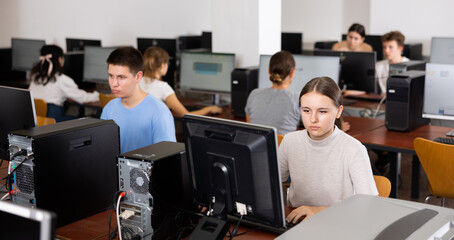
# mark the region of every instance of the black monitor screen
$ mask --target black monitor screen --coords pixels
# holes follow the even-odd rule
[[[377,55],[377,61],[379,61],[383,59],[383,44],[381,38],[383,36],[379,35],[366,35],[364,42],[368,43],[372,47],[373,51],[375,51]],[[343,40],[346,40],[346,34],[343,34],[342,37]]]
[[[188,162],[196,202],[204,206],[209,206],[214,197],[215,201],[213,208],[215,216],[218,208],[224,206],[225,214],[239,216],[237,204],[244,204],[248,212],[243,219],[273,227],[283,227],[285,222],[279,164],[277,154],[277,140],[275,128],[235,121],[203,116],[199,116],[187,114],[182,118],[185,138],[185,143]]]
[[[301,54],[302,50],[302,41],[303,41],[302,37],[303,37],[302,33],[292,33],[282,32],[281,35],[281,50],[284,50],[294,54]]]
[[[33,65],[39,61],[40,52],[41,48],[45,45],[45,41],[43,40],[22,39],[16,38],[12,38],[12,44],[11,42],[12,50],[12,70],[27,71],[32,69]]]
[[[349,90],[356,90],[365,91],[369,93],[376,93],[375,65],[376,61],[376,52],[356,52],[342,51],[320,50],[315,50],[313,55],[326,56],[340,56],[341,69],[339,83],[340,88],[345,88]]]
[[[79,51],[83,51],[86,45],[87,46],[101,46],[101,40],[83,39],[70,38],[66,38],[66,46],[67,52]]]
[[[31,92],[27,90],[2,86],[0,86],[0,111],[1,115],[0,120],[0,159],[9,159],[7,155],[8,151],[8,135],[11,131],[35,127],[36,125],[36,117],[33,98]]]
[[[84,51],[84,55],[83,64],[84,62],[83,71],[83,80],[88,82],[103,83],[108,84],[108,74],[107,63],[106,61],[111,52],[117,48],[113,47],[104,47],[86,46]]]
[[[55,240],[56,216],[54,213],[39,209],[30,208],[4,201],[0,201],[0,217],[1,221],[0,228],[1,238],[11,240],[21,240],[25,239],[30,240]]]

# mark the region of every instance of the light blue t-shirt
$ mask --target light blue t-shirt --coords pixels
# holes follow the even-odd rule
[[[116,98],[112,100],[104,107],[101,115],[101,119],[113,119],[120,128],[120,139],[121,153],[124,153],[162,141],[176,141],[174,120],[172,115],[167,106],[161,101],[148,94],[138,105],[130,109],[124,107],[121,103],[121,98]]]

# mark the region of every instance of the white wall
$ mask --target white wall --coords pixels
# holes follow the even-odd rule
[[[101,39],[104,46],[125,45],[131,45],[136,46],[136,37],[161,37],[174,38],[180,35],[200,35],[202,31],[211,30],[211,0],[192,0],[188,1],[178,0],[133,0],[129,1],[113,0],[79,0],[75,1],[65,0],[41,0],[37,1],[21,0],[0,0],[0,20],[1,24],[0,47],[9,47],[11,43],[11,37],[17,37],[45,39],[47,43],[55,43],[66,49],[65,37],[73,37]]]
[[[400,30],[406,37],[406,42],[423,42],[423,55],[430,55],[430,41],[432,36],[437,36],[454,37],[454,29],[451,24],[454,23],[454,1],[438,0],[433,0],[429,1],[423,0],[402,0],[398,1],[392,0],[370,0],[370,30],[382,34],[392,30]]]
[[[180,35],[199,34],[203,31],[212,29],[212,7],[212,0],[133,0],[129,1],[111,0],[41,0],[37,1],[25,0],[0,0],[0,47],[9,47],[11,37],[21,37],[46,39],[47,43],[55,43],[65,48],[64,38],[69,37],[100,38],[104,45],[119,45],[126,44],[136,46],[136,37],[176,37]],[[450,28],[450,24],[454,21],[454,1],[440,0],[401,0],[397,1],[389,0],[282,0],[282,31],[291,32],[303,32],[304,49],[312,49],[314,41],[331,40],[339,40],[341,34],[345,32],[350,24],[354,22],[360,22],[366,26],[367,33],[374,34],[382,34],[395,29],[401,30],[407,36],[407,42],[424,42],[423,53],[428,56],[430,49],[430,40],[432,36],[447,36],[454,37],[454,28]]]

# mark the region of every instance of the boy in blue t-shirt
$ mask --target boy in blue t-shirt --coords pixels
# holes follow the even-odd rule
[[[139,87],[139,83],[142,78],[144,66],[142,55],[137,49],[130,47],[120,47],[113,51],[107,59],[110,89],[116,98],[110,101],[104,108],[101,115],[101,119],[112,119],[116,122],[120,129],[120,137],[121,153],[130,151],[162,141],[176,141],[175,134],[175,128],[172,114],[164,103],[148,94]]]

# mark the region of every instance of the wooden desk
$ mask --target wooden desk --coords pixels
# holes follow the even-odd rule
[[[398,174],[397,170],[398,166],[398,162],[397,158],[399,153],[404,153],[413,155],[412,164],[412,179],[411,198],[419,198],[419,180],[420,164],[413,147],[413,141],[416,137],[420,137],[432,140],[437,137],[443,137],[451,128],[438,126],[424,125],[410,132],[404,132],[388,131],[385,126],[380,127],[368,132],[366,132],[354,137],[364,144],[367,148],[377,150],[387,151],[389,152],[388,156],[390,161],[390,180],[392,184],[392,188],[390,196],[397,198],[398,180]]]

